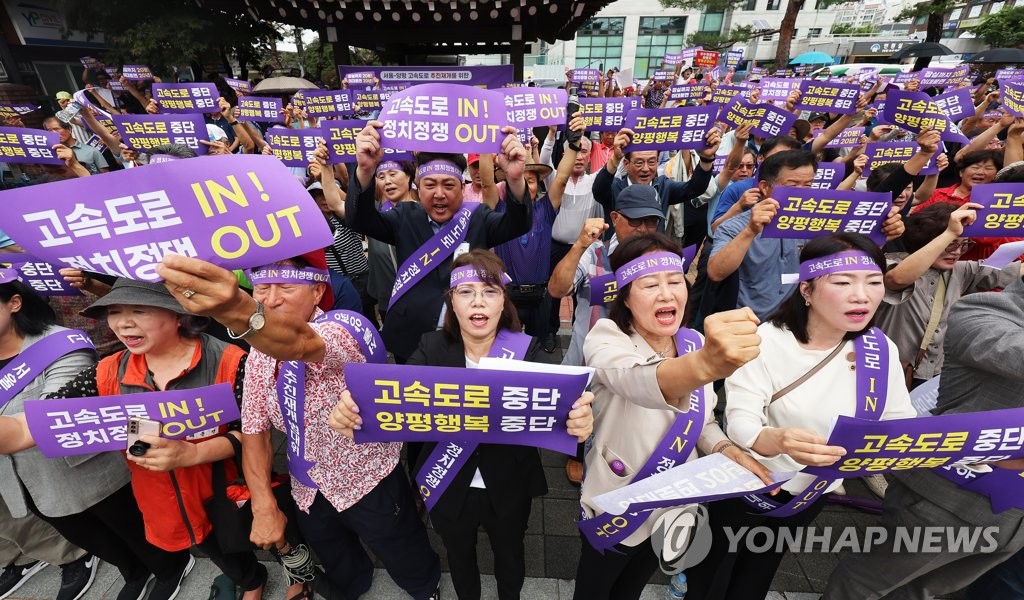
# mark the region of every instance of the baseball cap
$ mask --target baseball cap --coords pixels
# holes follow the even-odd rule
[[[56,93],[56,100],[73,100],[73,95],[66,91],[60,91]]]
[[[479,162],[480,154],[470,153],[467,157],[467,163],[470,167],[474,164]]]
[[[665,217],[657,191],[652,185],[634,184],[623,189],[616,198],[614,210],[628,218],[634,219],[652,216],[656,216],[663,220]]]

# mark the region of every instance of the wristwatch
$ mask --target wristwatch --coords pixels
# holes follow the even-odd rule
[[[232,339],[243,339],[261,330],[266,325],[265,308],[261,302],[257,301],[256,311],[248,318],[248,329],[244,332],[240,334],[235,334],[230,328],[226,328],[228,336]]]
[[[703,163],[714,163],[714,159],[708,159],[703,156],[699,156],[699,161]]]

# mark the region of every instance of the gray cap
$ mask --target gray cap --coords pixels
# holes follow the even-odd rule
[[[641,184],[633,184],[626,187],[619,193],[616,199],[614,210],[628,218],[634,219],[652,216],[656,216],[663,220],[665,216],[657,191],[654,186]]]
[[[137,305],[163,308],[179,314],[189,314],[170,293],[163,284],[139,281],[123,278],[118,278],[108,293],[83,310],[79,313],[86,317],[94,319],[102,318],[106,308],[112,305]]]

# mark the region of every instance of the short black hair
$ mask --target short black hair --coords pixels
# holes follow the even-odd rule
[[[791,150],[799,150],[803,148],[803,143],[787,135],[785,136],[780,135],[766,139],[761,145],[758,150],[758,155],[763,158],[779,146],[784,146]]]
[[[56,323],[56,315],[49,303],[23,282],[15,280],[10,282],[0,284],[0,302],[7,305],[15,295],[21,296],[21,309],[11,315],[15,331],[22,336],[36,336],[41,334]]]
[[[888,177],[899,169],[903,165],[900,163],[887,163],[871,169],[870,174],[866,182],[866,187],[868,191],[873,191],[879,187]]]
[[[902,239],[907,252],[913,253],[922,248],[943,232],[948,226],[950,215],[961,206],[953,202],[937,202],[926,206],[906,217],[905,224],[906,228]]]
[[[956,167],[958,171],[973,165],[988,161],[992,161],[998,171],[1003,167],[1003,155],[1002,151],[985,149],[965,153],[957,162]]]
[[[666,251],[680,256],[682,252],[680,245],[663,233],[653,232],[649,232],[633,236],[618,245],[615,252],[608,258],[613,271],[632,261],[644,254],[657,251]],[[617,295],[609,310],[609,316],[625,334],[631,334],[633,330],[632,324],[633,316],[626,304],[632,284],[631,283],[617,290]]]
[[[883,274],[886,270],[886,258],[880,247],[869,238],[861,234],[853,233],[839,233],[813,239],[805,245],[800,254],[800,263],[845,251],[861,251],[868,255],[879,267]],[[797,284],[793,291],[768,318],[774,326],[789,329],[798,341],[805,344],[809,342],[807,327],[809,310]],[[843,339],[848,340],[856,338],[873,326],[875,318],[874,314],[868,324],[860,331],[847,333]],[[812,290],[817,281],[811,279],[808,283]]]
[[[802,150],[789,150],[772,155],[762,162],[758,171],[758,181],[764,181],[768,186],[773,186],[779,175],[782,169],[797,169],[807,166],[811,166],[816,172],[817,168],[817,161],[813,153]]]

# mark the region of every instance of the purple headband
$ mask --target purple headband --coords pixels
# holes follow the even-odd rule
[[[402,165],[395,161],[388,160],[380,163],[377,167],[375,173],[379,174],[384,171],[393,170],[402,171],[403,169]]]
[[[817,258],[802,262],[800,266],[799,281],[802,282],[830,274],[851,271],[866,271],[881,272],[880,268],[870,256],[860,251],[846,251]]]
[[[467,265],[455,269],[451,271],[450,280],[450,288],[453,288],[460,284],[467,283],[499,283],[503,286],[511,282],[511,278],[506,273],[502,273],[501,282],[486,281],[480,272],[472,265]]]
[[[322,283],[331,284],[331,279],[328,271],[309,267],[301,269],[290,265],[282,266],[268,266],[255,270],[249,269],[245,271],[248,278],[253,285],[262,284],[277,284],[300,283],[311,284]]]
[[[463,181],[463,172],[452,162],[445,160],[432,160],[418,167],[417,172],[417,182],[424,177],[434,175],[440,175],[454,177],[461,182]]]
[[[620,290],[626,285],[639,278],[659,272],[684,272],[682,258],[670,252],[663,251],[645,254],[615,270],[615,279]]]

